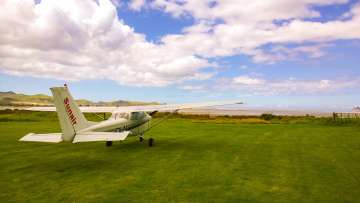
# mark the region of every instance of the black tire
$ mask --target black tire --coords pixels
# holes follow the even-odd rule
[[[143,137],[139,137],[139,141],[142,142],[143,142],[144,138]]]
[[[112,146],[113,142],[111,141],[106,141],[106,146],[108,147]]]
[[[154,139],[152,138],[150,138],[148,142],[150,148],[151,147],[154,145]]]

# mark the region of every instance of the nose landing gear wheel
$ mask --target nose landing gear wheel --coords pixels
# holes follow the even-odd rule
[[[113,142],[111,141],[106,141],[106,146],[108,147],[112,146]]]
[[[151,137],[148,141],[149,147],[152,147],[154,144],[154,139],[152,138]]]
[[[144,138],[143,137],[139,137],[139,141],[142,142],[143,142]]]

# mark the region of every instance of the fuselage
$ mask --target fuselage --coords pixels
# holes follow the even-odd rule
[[[90,131],[101,132],[109,132],[114,131],[118,132],[125,131],[131,131],[131,135],[138,135],[144,133],[149,127],[149,121],[151,120],[151,116],[149,115],[145,112],[131,112],[127,113],[121,112],[114,112],[110,118],[108,120],[93,124],[89,127],[82,130],[78,133]]]

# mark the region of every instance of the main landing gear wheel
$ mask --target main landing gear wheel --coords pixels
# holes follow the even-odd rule
[[[142,142],[143,142],[144,138],[143,137],[139,137],[139,141]]]
[[[149,147],[152,147],[154,144],[154,139],[152,138],[151,137],[148,141]]]
[[[112,146],[113,142],[111,141],[106,141],[106,146],[108,147]]]

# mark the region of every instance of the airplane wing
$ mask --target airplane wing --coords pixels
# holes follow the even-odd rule
[[[74,137],[73,143],[83,142],[100,141],[118,141],[125,140],[128,135],[129,135],[130,131],[125,131],[121,132],[86,132],[78,134]]]
[[[162,111],[175,111],[183,109],[199,108],[204,107],[219,106],[233,104],[242,104],[241,102],[235,101],[222,101],[218,102],[214,102],[194,103],[174,104],[157,105],[139,106],[138,106],[119,107],[114,111],[119,112],[130,112],[143,111],[147,112]]]
[[[60,133],[56,133],[42,134],[38,134],[30,133],[26,135],[19,140],[20,141],[38,142],[45,142],[58,143],[62,141],[62,134]]]
[[[120,107],[102,107],[94,106],[92,107],[79,107],[81,111],[81,112],[86,113],[105,113],[109,112],[110,113],[114,111]],[[55,112],[56,110],[56,108],[54,107],[28,107],[30,108],[25,108],[25,110],[32,111],[40,111],[51,112]]]
[[[234,104],[242,104],[242,102],[236,101],[222,101],[218,102],[212,102],[196,103],[174,104],[154,105],[136,106],[132,106],[110,107],[79,107],[82,112],[97,113],[110,112],[108,113],[119,112],[130,112],[143,111],[147,112],[162,111],[174,111],[183,109],[198,108],[205,107],[218,106]],[[26,109],[26,110],[35,111],[56,111],[55,107],[31,107]]]

